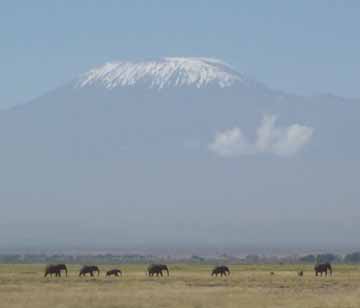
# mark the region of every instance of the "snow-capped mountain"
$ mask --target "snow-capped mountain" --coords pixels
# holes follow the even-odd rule
[[[227,143],[227,133],[236,132],[235,143],[234,153],[264,153],[263,146],[256,145],[257,131],[262,120],[266,115],[275,136],[269,136],[270,140],[275,138],[279,144],[270,144],[275,141],[262,140],[271,153],[278,152],[275,148],[288,149],[286,141],[291,137],[287,136],[291,131],[297,138],[302,139],[301,128],[311,131],[312,143],[306,137],[306,152],[314,154],[321,153],[326,148],[336,148],[348,139],[343,138],[334,143],[332,137],[345,129],[355,131],[357,123],[357,116],[360,104],[355,100],[348,100],[334,96],[303,97],[271,89],[262,83],[239,72],[221,60],[209,58],[194,58],[169,57],[152,60],[111,62],[90,70],[67,84],[27,104],[0,114],[0,127],[2,132],[12,131],[20,146],[22,138],[27,134],[29,139],[37,139],[39,146],[57,154],[64,151],[71,157],[76,151],[77,155],[93,155],[89,148],[106,156],[133,155],[131,150],[153,152],[164,154],[179,155],[190,146],[198,149],[193,155],[215,155],[209,149],[216,137],[223,137]],[[78,141],[75,147],[58,143],[59,140],[67,142],[76,135]],[[239,150],[237,142],[251,144],[249,150]],[[282,138],[279,142],[279,124],[296,130],[282,130]],[[338,121],[346,112],[348,121]],[[228,153],[230,148],[222,149],[218,153]],[[321,134],[321,143],[316,142],[318,134]],[[54,142],[54,135],[57,141],[51,147],[47,146]],[[56,151],[57,146],[61,148],[60,152]],[[8,138],[7,134],[0,141]],[[293,148],[298,149],[296,142]]]
[[[211,86],[216,86],[221,88],[230,87],[237,83],[250,87],[263,87],[263,85],[236,71],[227,64],[219,60],[210,58],[191,58],[167,57],[155,60],[141,61],[127,61],[111,62],[89,71],[84,74],[75,82],[74,86],[78,88],[90,86],[100,86],[109,89],[113,89],[119,87],[136,86],[140,86],[157,89],[181,87],[187,86],[199,88]]]
[[[121,247],[126,244],[143,247],[152,243],[173,243],[177,241],[187,244],[213,243],[221,245],[243,237],[251,242],[255,236],[267,243],[275,238],[281,241],[285,229],[291,231],[291,240],[314,238],[314,233],[324,221],[340,221],[332,215],[331,207],[344,206],[340,228],[353,218],[345,216],[358,204],[347,203],[347,196],[357,194],[358,164],[336,163],[344,161],[358,160],[360,149],[358,141],[360,102],[328,95],[304,97],[272,89],[218,60],[203,58],[163,58],[149,61],[124,61],[109,63],[89,71],[72,81],[24,105],[0,113],[0,189],[3,227],[2,232],[10,234],[14,242],[37,243],[39,238],[52,245],[57,239],[71,241],[75,245],[87,239],[90,246],[94,244]],[[328,241],[340,236],[338,225],[333,224],[334,233],[322,232]],[[350,238],[356,238],[358,228],[348,233]],[[26,212],[26,219],[21,221],[17,215]],[[32,231],[27,234],[16,232],[25,228]],[[304,218],[305,213],[311,213],[311,222]],[[258,213],[262,213],[267,220],[258,220]],[[319,205],[328,205],[330,210],[319,209]],[[0,240],[0,246],[8,247],[8,243]]]

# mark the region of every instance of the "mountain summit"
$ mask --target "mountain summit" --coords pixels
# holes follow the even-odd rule
[[[232,86],[236,84],[252,88],[260,86],[261,84],[238,72],[225,63],[220,60],[209,58],[201,58],[169,57],[154,60],[142,61],[128,61],[110,62],[89,71],[84,74],[75,82],[74,87],[79,88],[92,86],[103,87],[110,89],[129,86],[134,87],[138,86],[155,89],[189,87],[201,88],[212,86],[223,88]]]

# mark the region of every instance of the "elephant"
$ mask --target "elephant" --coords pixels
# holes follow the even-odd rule
[[[324,272],[326,277],[327,275],[329,270],[330,276],[332,275],[332,268],[330,263],[322,263],[320,264],[315,265],[314,269],[316,277],[320,273],[321,277],[322,276]]]
[[[53,265],[55,264],[51,264],[46,266],[45,271],[44,277],[46,277],[50,274],[51,278],[54,273],[56,277],[61,277],[61,271],[65,271],[67,277],[68,270],[67,272],[67,268],[65,264],[59,264]]]
[[[113,269],[111,270],[110,270],[106,272],[106,276],[110,276],[114,275],[112,276],[116,276],[118,277],[119,275],[122,276],[122,271],[119,269]]]
[[[97,272],[99,277],[100,273],[100,271],[98,267],[96,266],[90,266],[86,265],[82,267],[80,271],[79,276],[85,276],[89,273],[92,277],[94,276],[93,272]]]
[[[223,265],[222,266],[218,266],[213,269],[211,273],[211,276],[220,274],[220,276],[226,275],[224,276],[230,275],[230,271],[228,267]]]
[[[157,277],[158,275],[163,276],[163,271],[165,271],[167,272],[167,276],[169,276],[169,270],[167,266],[168,265],[162,264],[152,264],[148,266],[147,271],[148,275],[150,276],[154,276],[155,273]]]

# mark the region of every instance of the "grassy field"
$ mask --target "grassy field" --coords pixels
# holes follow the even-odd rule
[[[13,308],[18,307],[47,308],[51,307],[92,308],[128,307],[132,308],[152,307],[163,308],[180,307],[208,308],[229,307],[239,307],[264,308],[269,307],[304,308],[311,307],[315,308],[328,307],[360,307],[360,267],[340,265],[335,266],[333,277],[315,277],[311,266],[260,265],[254,266],[243,265],[231,266],[232,274],[229,278],[210,277],[209,272],[212,266],[177,264],[170,265],[171,277],[153,278],[145,276],[144,270],[147,265],[129,265],[119,266],[124,272],[123,278],[108,278],[104,277],[104,271],[113,267],[105,266],[99,267],[102,271],[100,277],[79,278],[77,274],[80,266],[70,266],[69,276],[58,278],[43,278],[44,265],[0,265],[0,307]],[[297,277],[296,270],[304,269],[304,277]],[[269,275],[272,270],[275,274]]]

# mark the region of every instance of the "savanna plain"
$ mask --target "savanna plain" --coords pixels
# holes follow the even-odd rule
[[[132,308],[159,307],[176,308],[189,307],[197,308],[228,307],[243,307],[262,308],[269,307],[303,308],[310,307],[314,308],[331,307],[360,307],[360,267],[348,265],[335,265],[333,277],[315,277],[312,265],[230,265],[231,273],[229,277],[210,277],[211,265],[177,264],[170,264],[170,277],[149,277],[145,275],[146,265],[108,265],[100,266],[101,273],[99,277],[78,277],[79,265],[70,265],[68,276],[43,278],[44,265],[0,265],[0,307],[13,308],[25,307],[40,308],[56,307],[69,308],[103,308],[127,307]],[[123,277],[105,277],[105,271],[118,266],[123,270]],[[304,277],[296,276],[299,269],[304,271]],[[274,275],[269,274],[274,271]]]

